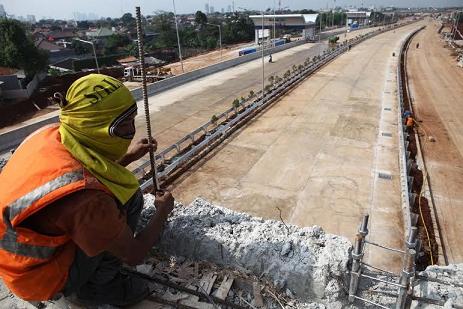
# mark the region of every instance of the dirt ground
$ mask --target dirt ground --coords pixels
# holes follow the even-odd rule
[[[220,50],[216,50],[202,54],[197,56],[191,57],[184,59],[183,63],[183,67],[184,71],[182,71],[181,62],[175,62],[163,67],[171,68],[173,74],[177,75],[199,69],[207,66],[238,57],[238,52],[242,49],[253,44],[253,42],[247,42],[249,43],[244,43],[227,46],[222,48],[222,53]]]
[[[437,218],[443,239],[444,262],[451,263],[463,263],[463,246],[460,239],[463,234],[463,108],[463,69],[458,67],[451,50],[445,47],[437,32],[438,28],[437,24],[432,23],[414,38],[408,53],[407,67],[413,104],[418,122],[424,158],[431,182],[431,187]],[[434,138],[436,142],[429,142],[430,137]],[[415,47],[419,42],[419,49]]]

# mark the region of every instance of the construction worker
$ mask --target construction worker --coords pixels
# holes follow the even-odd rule
[[[409,134],[413,133],[413,129],[415,124],[415,121],[411,113],[410,114],[409,113],[405,119],[406,130]]]
[[[144,201],[137,179],[125,166],[146,154],[150,147],[147,139],[140,140],[128,150],[135,133],[134,118],[137,112],[137,106],[129,90],[119,81],[111,77],[99,74],[91,74],[79,79],[72,84],[61,104],[60,123],[42,128],[31,135],[20,145],[0,174],[0,275],[6,285],[15,295],[30,302],[54,299],[64,295],[87,307],[105,304],[116,306],[127,306],[142,300],[148,293],[147,283],[135,276],[124,273],[121,268],[122,263],[133,265],[140,263],[159,238],[163,225],[172,209],[174,201],[171,193],[157,194],[155,203],[157,210],[147,227],[135,237],[134,230]],[[151,144],[156,148],[156,141]]]
[[[269,63],[272,63],[273,61],[272,55],[270,53],[269,58]]]
[[[405,110],[403,114],[403,118],[406,119],[413,114],[408,110]]]

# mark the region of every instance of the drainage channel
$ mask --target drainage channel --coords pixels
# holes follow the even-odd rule
[[[170,184],[182,174],[222,142],[234,132],[240,128],[257,115],[271,106],[309,76],[334,59],[356,45],[379,34],[416,22],[412,21],[401,24],[391,25],[367,34],[358,36],[318,56],[306,60],[303,64],[293,65],[291,69],[286,71],[283,77],[275,76],[272,83],[264,87],[264,92],[260,91],[255,94],[251,92],[248,98],[233,102],[233,107],[218,115],[212,115],[211,120],[206,123],[156,155],[156,169],[157,181],[164,187]],[[140,180],[142,190],[148,191],[152,186],[150,163],[146,161],[133,171]]]
[[[434,204],[432,200],[432,193],[429,189],[429,178],[426,172],[426,168],[422,164],[418,164],[421,156],[421,150],[419,138],[417,131],[406,128],[404,114],[407,110],[413,114],[413,103],[410,95],[406,65],[407,52],[412,38],[426,27],[422,27],[413,33],[409,37],[400,54],[400,62],[398,74],[399,91],[400,117],[402,124],[399,128],[403,136],[401,147],[403,147],[404,162],[403,171],[403,179],[407,179],[409,202],[407,214],[410,218],[407,221],[408,227],[413,226],[418,226],[418,239],[421,244],[421,250],[418,254],[416,262],[417,270],[424,270],[427,266],[438,264],[439,250],[444,251],[443,255],[445,259],[445,250],[442,246],[440,230],[438,223],[435,219]],[[426,198],[423,193],[427,191],[431,192],[431,199]]]

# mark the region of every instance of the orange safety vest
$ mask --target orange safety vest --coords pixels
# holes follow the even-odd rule
[[[25,300],[34,301],[46,300],[50,299],[62,290],[67,280],[69,269],[74,259],[75,251],[75,246],[69,235],[53,236],[44,235],[22,226],[21,222],[50,204],[74,192],[84,189],[95,189],[110,192],[72,156],[61,143],[58,124],[40,129],[35,132],[22,143],[11,158],[0,174],[0,275],[4,282],[14,294]]]

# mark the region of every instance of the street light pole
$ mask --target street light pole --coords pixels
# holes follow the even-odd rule
[[[333,8],[332,13],[332,26],[334,29],[334,16],[335,12],[334,14],[335,10],[335,6],[336,0],[334,0]]]
[[[264,11],[262,10],[262,47],[262,99],[261,104],[265,103],[264,102],[264,94],[265,96],[264,89],[265,70],[264,57]]]
[[[181,49],[179,34],[177,18],[175,3],[175,0],[172,0],[173,5],[174,13],[175,22],[176,30],[178,45],[179,57],[181,64],[182,71],[184,74],[184,68],[182,56]]]
[[[215,26],[219,28],[219,38],[220,54],[220,58],[222,61],[222,38],[221,29],[221,25],[213,24],[209,23],[205,23],[208,25]]]
[[[275,0],[274,0],[273,11],[273,38],[275,42],[276,36],[276,23],[275,8],[275,4],[276,6]]]
[[[95,61],[97,69],[98,74],[100,74],[100,71],[98,62],[95,48],[94,44],[93,43],[91,44],[92,46],[95,59]]]
[[[84,40],[77,38],[73,40],[79,41],[83,43],[89,44],[93,46],[92,47],[94,55],[96,66],[98,74],[100,74],[99,64],[98,63],[95,47],[93,42]]]
[[[455,41],[455,37],[458,30],[458,28],[460,20],[461,12],[458,11],[456,12],[457,16],[455,18],[455,23],[452,39],[452,41]],[[458,15],[458,20],[457,18]]]

